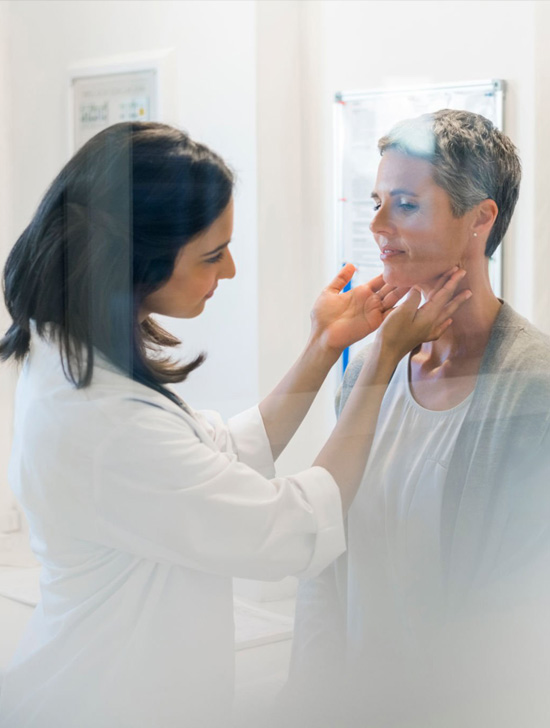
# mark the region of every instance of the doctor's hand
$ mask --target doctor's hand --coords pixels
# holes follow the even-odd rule
[[[385,284],[382,274],[363,285],[355,287],[348,291],[342,291],[350,281],[356,269],[352,264],[346,264],[334,279],[322,292],[316,301],[311,313],[312,327],[312,336],[317,338],[325,350],[340,353],[347,347],[362,339],[377,329],[396,304],[408,290],[408,288],[398,288]]]
[[[383,346],[385,350],[395,352],[399,359],[423,343],[438,339],[452,323],[452,316],[461,305],[471,297],[472,293],[468,288],[457,292],[460,283],[466,274],[466,270],[455,267],[441,276],[437,284],[430,292],[425,303],[421,306],[421,292],[413,287],[401,305],[394,310],[386,313],[384,322],[376,335],[376,343]]]

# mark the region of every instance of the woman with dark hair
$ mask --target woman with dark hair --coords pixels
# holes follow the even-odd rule
[[[320,295],[312,312],[312,332],[302,356],[270,396],[225,426],[217,414],[193,412],[168,385],[184,380],[202,361],[202,356],[182,367],[163,355],[163,349],[180,343],[157,324],[151,313],[189,319],[200,314],[221,279],[234,277],[235,267],[228,247],[233,229],[233,175],[219,156],[174,128],[154,123],[125,123],[112,126],[89,141],[59,174],[7,260],[4,278],[5,298],[13,323],[0,343],[0,357],[24,361],[16,398],[16,421],[9,480],[28,517],[33,551],[41,564],[41,599],[27,633],[5,677],[0,702],[0,720],[4,728],[168,728],[229,725],[233,677],[233,636],[231,576],[277,580],[289,574],[316,574],[344,550],[343,515],[356,492],[369,449],[380,400],[397,362],[419,342],[439,336],[468,292],[452,297],[464,271],[450,271],[426,305],[418,309],[419,293],[413,290],[396,312],[391,311],[405,290],[385,285],[381,278],[342,294],[354,271],[349,264]],[[381,326],[373,357],[366,366],[337,426],[311,468],[289,478],[275,478],[273,462],[295,432],[329,370],[345,347]]]

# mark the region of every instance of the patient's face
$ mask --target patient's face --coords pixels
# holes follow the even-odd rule
[[[384,278],[389,283],[400,286],[423,285],[428,287],[443,273],[456,264],[468,268],[469,244],[468,214],[460,218],[453,217],[449,195],[432,180],[433,166],[428,162],[390,149],[384,153],[379,166],[373,197],[376,213],[370,227],[381,252],[381,259],[384,265]]]

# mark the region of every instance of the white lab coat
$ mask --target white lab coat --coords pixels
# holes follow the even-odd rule
[[[25,637],[5,677],[0,698],[0,724],[4,728],[204,728],[229,725],[234,665],[232,576],[277,580],[289,574],[315,575],[345,549],[340,494],[329,472],[316,466],[290,478],[275,478],[270,446],[257,407],[223,424],[218,414],[186,412],[162,395],[128,379],[104,360],[97,361],[92,386],[78,390],[64,377],[56,344],[34,337],[17,390],[14,446],[10,467],[10,482],[29,519],[32,549],[42,564],[41,599]]]

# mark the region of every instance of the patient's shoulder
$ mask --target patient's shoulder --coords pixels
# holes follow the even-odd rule
[[[354,384],[369,353],[372,347],[372,344],[367,344],[355,355],[346,369],[344,377],[344,382],[350,383],[351,387]]]
[[[493,328],[480,371],[476,388],[476,400],[479,406],[484,408],[494,408],[494,417],[500,421],[524,418],[524,423],[530,422],[540,430],[550,428],[550,338],[505,303]]]
[[[543,332],[505,303],[497,320],[488,346],[490,358],[496,361],[501,361],[503,370],[510,372],[523,373],[535,378],[539,383],[550,382],[550,337]],[[505,352],[505,357],[499,357],[499,351],[502,345]]]

